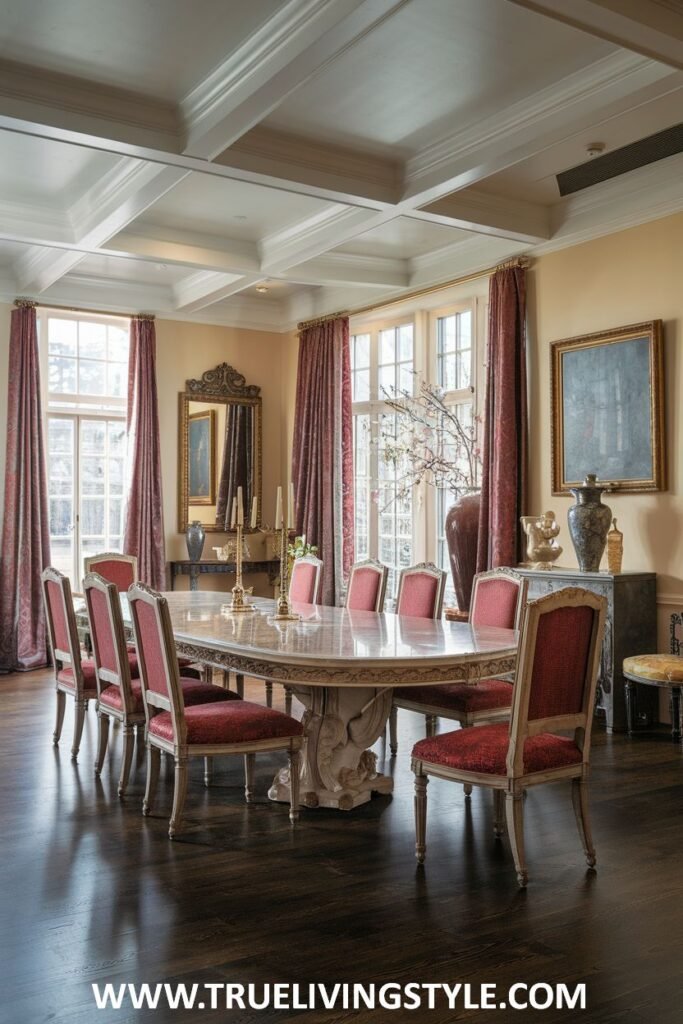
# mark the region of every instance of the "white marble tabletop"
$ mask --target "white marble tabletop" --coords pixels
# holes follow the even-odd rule
[[[229,596],[221,592],[167,592],[175,640],[180,652],[200,655],[217,664],[269,678],[295,681],[315,685],[366,685],[370,682],[394,686],[460,680],[475,682],[484,675],[509,671],[514,665],[518,637],[516,631],[494,628],[476,628],[464,623],[355,611],[325,606],[293,605],[301,621],[282,623],[271,620],[276,606],[273,600],[254,598],[255,613],[235,617],[229,613]],[[124,619],[129,619],[124,598]]]

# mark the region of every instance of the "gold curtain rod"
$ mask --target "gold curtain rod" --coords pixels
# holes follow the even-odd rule
[[[50,303],[42,303],[23,297],[19,297],[14,300],[14,305],[20,307],[37,307],[72,313],[79,313],[91,315],[98,315],[126,319],[155,320],[155,315],[147,313],[134,313],[128,314],[114,311],[90,309],[82,307],[67,306]]]
[[[298,323],[297,328],[299,333],[310,327],[318,326],[329,321],[345,316],[350,317],[372,312],[416,298],[444,290],[451,287],[491,276],[497,271],[517,267],[528,269],[531,264],[531,260],[528,256],[515,257],[483,270],[459,277],[440,284],[426,287],[409,292],[390,300],[327,315]]]

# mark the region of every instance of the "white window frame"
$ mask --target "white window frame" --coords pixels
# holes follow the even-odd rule
[[[71,529],[73,536],[73,559],[72,572],[76,591],[80,590],[83,568],[81,520],[81,463],[84,455],[81,449],[81,433],[83,420],[100,420],[106,423],[113,420],[125,422],[127,411],[127,396],[117,397],[50,392],[49,384],[48,320],[53,319],[110,325],[129,329],[130,318],[109,315],[52,309],[48,307],[40,307],[37,312],[37,318],[41,372],[41,394],[46,457],[48,450],[48,432],[50,419],[64,419],[74,423],[73,472],[73,497],[74,519]],[[105,458],[104,483],[105,517],[108,516],[109,490],[109,461]],[[125,491],[121,497],[125,503]],[[125,477],[125,459],[124,455],[124,481]]]

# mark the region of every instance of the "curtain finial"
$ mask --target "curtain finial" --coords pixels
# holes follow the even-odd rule
[[[37,306],[37,302],[29,298],[25,297],[17,297],[14,301],[14,306],[21,308],[34,308]]]
[[[133,315],[132,320],[148,321],[155,321],[155,314],[141,312]]]

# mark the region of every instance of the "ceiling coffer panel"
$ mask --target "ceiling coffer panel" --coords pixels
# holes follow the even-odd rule
[[[556,179],[561,196],[566,196],[580,191],[628,172],[683,152],[683,124],[679,124],[593,159],[558,174]]]

